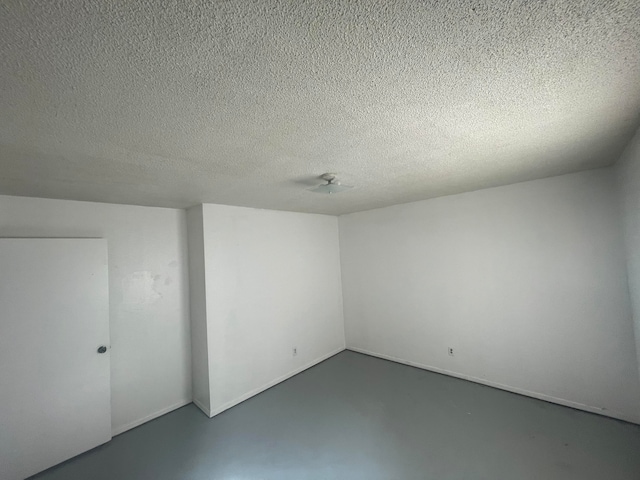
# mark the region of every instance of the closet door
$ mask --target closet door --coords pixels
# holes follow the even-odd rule
[[[107,245],[104,239],[0,239],[0,479],[23,479],[110,440],[111,434]]]

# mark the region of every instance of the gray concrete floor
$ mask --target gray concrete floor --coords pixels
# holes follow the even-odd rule
[[[196,479],[261,480],[341,479],[528,480],[590,480],[640,480],[640,426],[591,414],[364,355],[346,351],[209,420],[192,404],[114,438],[110,442],[32,478],[54,480]]]

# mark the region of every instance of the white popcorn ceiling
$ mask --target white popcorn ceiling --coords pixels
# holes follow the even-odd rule
[[[640,1],[371,1],[292,1],[13,0],[0,2],[0,194],[18,195],[177,207],[206,202],[295,211],[340,214],[613,164],[637,127],[640,110]],[[342,182],[357,187],[335,196],[307,192],[324,172],[336,172]]]

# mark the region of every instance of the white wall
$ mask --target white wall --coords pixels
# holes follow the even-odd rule
[[[344,330],[337,217],[205,204],[203,210],[207,329],[210,391],[210,415],[214,415],[282,380],[344,349]],[[297,348],[297,356],[293,355],[293,347]]]
[[[185,212],[181,210],[19,197],[0,196],[0,237],[102,237],[108,240],[111,341],[112,429],[117,434],[152,418],[191,401],[190,332],[189,326],[186,230]]]
[[[340,234],[347,342],[348,348],[390,358],[561,403],[640,423],[640,393],[620,218],[617,209],[613,169],[601,169],[347,215],[340,217]],[[448,356],[447,347],[454,347],[454,356]]]
[[[635,337],[639,368],[640,366],[640,131],[639,129],[632,141],[615,167],[617,175],[621,204],[627,260],[628,277],[630,293],[634,314]]]
[[[191,207],[187,212],[190,300],[191,328],[192,374],[192,386],[193,400],[196,405],[208,414],[210,409],[209,361],[208,356],[207,333],[206,284],[204,249],[203,214],[202,205]]]

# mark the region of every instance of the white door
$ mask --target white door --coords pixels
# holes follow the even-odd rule
[[[107,245],[104,239],[0,239],[0,479],[22,479],[110,440],[111,436],[108,293]],[[100,346],[107,346],[106,353],[97,353]]]

